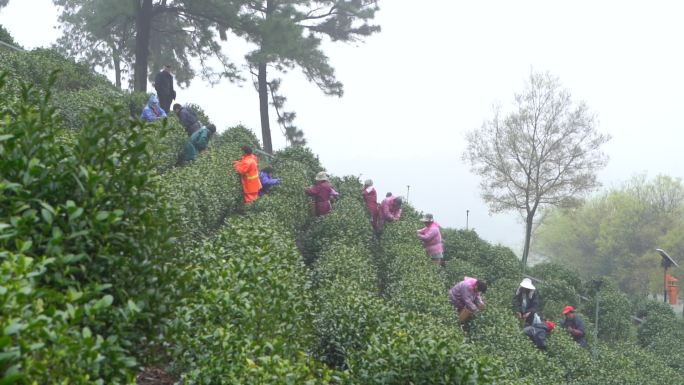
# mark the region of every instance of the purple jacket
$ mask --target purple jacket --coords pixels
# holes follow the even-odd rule
[[[260,170],[259,177],[262,187],[259,193],[260,196],[265,194],[269,192],[272,186],[279,185],[281,184],[281,180],[282,179],[269,177],[269,175],[265,172]]]
[[[459,311],[464,308],[465,308],[474,313],[478,311],[477,304],[485,304],[475,287],[477,279],[465,276],[464,279],[449,290],[449,298],[451,303]]]
[[[443,246],[439,223],[433,222],[431,224],[417,231],[418,237],[422,240],[427,253],[429,256],[433,256],[443,252]]]

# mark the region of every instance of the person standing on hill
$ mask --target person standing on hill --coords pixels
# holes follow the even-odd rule
[[[541,304],[541,300],[537,290],[529,278],[524,278],[520,284],[512,300],[513,307],[517,317],[521,322],[525,321],[524,325],[529,327],[530,314],[534,314],[540,311]]]
[[[199,121],[195,112],[191,108],[182,106],[177,103],[173,105],[173,110],[176,115],[178,119],[185,129],[188,136],[190,136],[201,128],[201,125]]]
[[[249,204],[257,199],[259,191],[261,188],[261,183],[259,179],[258,160],[254,154],[252,148],[248,146],[243,146],[242,149],[243,155],[241,160],[233,162],[234,168],[240,175],[243,188],[244,202]]]
[[[443,258],[443,246],[441,233],[439,224],[434,221],[432,214],[425,214],[422,220],[425,226],[417,231],[417,234],[424,246],[427,253],[435,264],[442,266],[444,265]]]
[[[580,317],[576,315],[576,310],[573,306],[569,305],[563,309],[563,314],[565,318],[561,323],[561,327],[566,330],[579,345],[583,347],[587,347],[587,343],[585,337],[585,329],[584,324]]]
[[[305,188],[305,193],[314,199],[315,215],[318,216],[323,216],[328,214],[332,209],[332,207],[330,199],[339,196],[339,194],[332,186],[329,181],[329,177],[325,172],[321,171],[315,177],[316,184],[306,189]]]
[[[485,304],[481,296],[487,291],[487,286],[486,282],[471,277],[465,276],[463,281],[459,282],[449,290],[449,298],[450,302],[454,307],[460,323],[465,324],[474,317],[475,314],[485,309]]]
[[[259,178],[262,186],[259,192],[259,196],[269,193],[272,187],[281,184],[281,179],[273,177],[273,167],[268,166],[259,172]]]
[[[386,198],[382,202],[379,209],[377,229],[380,233],[384,228],[385,222],[390,222],[399,220],[401,216],[402,210],[402,205],[403,201],[401,197],[397,197],[392,195],[391,193],[387,193]]]
[[[166,111],[160,107],[158,98],[153,94],[149,97],[148,101],[141,114],[141,119],[150,122],[156,121],[156,120],[167,117]]]
[[[203,127],[193,133],[186,144],[184,150],[182,162],[185,163],[192,161],[201,153],[207,149],[209,140],[216,133],[216,126],[210,123],[207,127]]]
[[[166,64],[163,69],[155,77],[154,86],[156,91],[159,98],[161,107],[166,111],[170,111],[170,107],[171,103],[176,97],[176,93],[173,86],[173,77],[171,74],[171,64]]]
[[[379,212],[377,198],[377,193],[373,185],[373,181],[369,179],[364,182],[364,185],[362,191],[363,196],[366,206],[371,218],[370,221],[371,225],[375,231],[377,231],[378,225],[378,218]]]

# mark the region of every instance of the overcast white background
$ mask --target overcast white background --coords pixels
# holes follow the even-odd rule
[[[611,158],[607,168],[598,173],[605,187],[616,186],[637,173],[664,174],[680,178],[684,172],[680,152],[683,128],[681,111],[684,104],[684,24],[682,20],[684,1],[521,1],[381,0],[376,22],[382,26],[382,32],[367,39],[363,44],[326,44],[325,49],[346,89],[343,99],[327,97],[295,71],[285,76],[282,88],[312,149],[319,154],[324,165],[335,175],[352,174],[374,179],[380,195],[388,191],[405,195],[407,185],[411,185],[410,200],[419,210],[433,213],[442,226],[465,227],[465,212],[470,209],[470,223],[484,239],[509,245],[520,253],[523,230],[516,213],[490,216],[479,194],[478,181],[461,159],[466,132],[479,127],[491,115],[493,103],[510,103],[514,93],[520,90],[531,69],[549,71],[558,76],[577,100],[584,99],[599,116],[599,129],[614,137],[604,149]],[[260,134],[257,95],[249,81],[241,87],[225,82],[212,88],[197,79],[188,90],[178,90],[178,101],[199,103],[221,129],[241,122]],[[27,48],[49,45],[58,37],[56,10],[50,0],[10,0],[10,5],[0,11],[0,22]],[[227,53],[242,66],[246,46],[233,36],[225,45]],[[272,128],[275,147],[283,147],[284,141],[275,123]]]

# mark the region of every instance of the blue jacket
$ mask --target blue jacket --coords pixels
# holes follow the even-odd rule
[[[583,322],[580,317],[576,315],[573,320],[567,319],[567,318],[561,322],[561,327],[568,330],[574,340],[578,343],[584,348],[587,344],[585,337],[585,327]]]
[[[269,192],[272,186],[278,185],[281,184],[281,179],[277,178],[273,178],[269,177],[267,173],[263,171],[260,171],[259,176],[261,183],[262,187],[259,192],[259,196]]]
[[[159,106],[159,102],[157,96],[153,94],[150,97],[146,105],[143,110],[141,115],[141,119],[150,122],[155,121],[162,118],[167,117],[166,112]]]

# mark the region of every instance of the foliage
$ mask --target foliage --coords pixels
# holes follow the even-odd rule
[[[242,191],[230,162],[239,158],[241,145],[259,146],[253,134],[243,127],[232,128],[211,140],[209,151],[184,167],[171,168],[179,144],[187,138],[174,118],[141,125],[122,106],[144,105],[145,94],[124,94],[70,67],[55,92],[61,100],[51,98],[50,78],[37,81],[35,90],[23,89],[13,78],[11,92],[0,93],[0,176],[0,307],[0,370],[3,383],[129,384],[134,382],[132,371],[158,357],[186,383],[433,384],[538,384],[651,384],[683,382],[684,354],[678,345],[684,326],[665,305],[643,300],[632,303],[607,279],[599,293],[565,264],[543,263],[530,268],[545,303],[544,315],[559,322],[562,305],[577,304],[592,337],[594,302],[580,303],[578,294],[600,300],[599,341],[589,340],[599,353],[595,360],[559,328],[549,335],[547,352],[539,352],[521,331],[509,303],[520,281],[519,262],[509,249],[488,244],[471,231],[442,229],[448,265],[443,269],[431,264],[414,232],[420,226],[419,213],[406,204],[401,220],[387,224],[382,235],[373,235],[360,191],[361,183],[355,176],[331,179],[341,195],[330,215],[313,219],[308,212],[309,199],[302,192],[322,167],[317,157],[306,147],[291,147],[259,162],[272,165],[284,182],[246,209],[241,203]],[[466,274],[490,281],[486,310],[475,317],[468,334],[460,332],[446,291]],[[677,188],[660,179],[663,189],[629,188],[657,208],[677,201]],[[678,220],[674,215],[663,228],[674,246]],[[635,313],[646,320],[637,330],[631,326],[629,316]],[[31,74],[22,66],[11,69],[18,74]],[[19,59],[1,57],[3,65]]]
[[[20,51],[4,52],[0,59],[0,72],[7,72],[8,85],[10,89],[19,92],[21,84],[33,84],[37,90],[46,91],[49,84],[52,91],[58,93],[64,91],[73,91],[92,88],[103,85],[110,84],[105,77],[94,73],[86,66],[75,62],[71,59],[65,58],[56,51],[48,49],[39,48],[31,51]],[[60,76],[50,85],[50,76],[54,71],[60,71]]]
[[[299,66],[308,80],[314,83],[327,95],[343,96],[342,83],[336,79],[334,71],[321,47],[324,36],[334,41],[354,42],[379,31],[380,27],[369,24],[378,9],[377,1],[353,0],[329,0],[312,2],[301,0],[279,2],[269,1],[246,2],[241,13],[240,26],[236,32],[244,37],[248,42],[256,44],[257,48],[246,56],[251,68],[259,95],[263,140],[266,151],[271,152],[271,136],[268,115],[268,100],[275,107],[278,117],[278,122],[282,127],[288,141],[296,145],[304,145],[303,133],[293,125],[295,113],[281,111],[287,98],[278,93],[281,83],[280,79],[268,79],[268,67],[282,73]]]
[[[91,111],[104,109],[108,106],[113,105],[129,109],[131,117],[135,119],[139,118],[143,107],[147,101],[148,95],[143,93],[123,93],[115,89],[104,77],[94,74],[86,67],[62,56],[53,50],[38,49],[30,52],[11,52],[0,57],[0,72],[6,71],[8,83],[6,87],[9,93],[5,108],[13,108],[8,102],[10,97],[17,98],[21,93],[21,84],[33,84],[35,92],[43,94],[49,91],[53,95],[49,100],[50,106],[55,108],[65,127],[75,131],[87,128],[88,122],[86,118]],[[187,140],[186,134],[175,118],[166,122],[158,122],[148,126],[158,139],[149,142],[150,150],[155,153],[158,164],[157,171],[164,172],[177,163],[180,150]],[[49,73],[58,73],[53,83],[49,84]],[[126,117],[122,109],[121,118]]]
[[[307,277],[293,243],[284,233],[278,231],[279,225],[262,217],[252,220],[232,220],[213,238],[192,251],[184,268],[189,272],[187,296],[181,300],[168,339],[174,341],[173,354],[184,381],[195,384],[236,383],[265,383],[275,380],[287,383],[327,384],[337,380],[332,372],[309,358],[305,353],[309,344],[310,306],[311,299],[307,290]]]
[[[502,118],[497,108],[492,120],[485,122],[480,130],[471,131],[467,138],[468,143],[464,158],[471,166],[472,172],[482,177],[481,187],[482,197],[493,212],[514,210],[520,212],[526,222],[525,243],[522,259],[524,269],[528,257],[534,219],[537,211],[546,207],[576,205],[577,198],[597,187],[596,171],[605,166],[607,159],[600,149],[603,144],[609,140],[609,136],[601,134],[595,129],[595,118],[584,102],[573,103],[569,91],[562,89],[559,79],[547,73],[532,73],[522,93],[515,95],[515,111]]]
[[[151,82],[163,64],[171,64],[174,69],[175,80],[186,87],[198,72],[191,66],[191,58],[198,58],[201,65],[199,73],[204,79],[214,83],[223,77],[235,78],[236,68],[221,51],[216,34],[216,20],[220,20],[219,27],[225,29],[237,15],[236,8],[225,2],[214,2],[185,0],[167,4],[167,1],[153,3],[155,11],[150,22],[150,36],[148,48],[151,56],[147,67]],[[52,0],[60,9],[59,19],[62,36],[57,43],[58,49],[64,54],[81,59],[92,68],[114,69],[119,87],[125,75],[131,73],[135,59],[137,9],[134,2],[112,2],[104,0]],[[221,68],[215,71],[209,64],[209,58],[216,58],[221,64]]]
[[[201,125],[206,126],[212,123],[205,111],[198,105],[193,103],[189,103],[185,105],[187,107],[194,111]]]
[[[346,239],[352,242],[367,242],[372,237],[372,233],[369,223],[364,214],[362,202],[357,198],[345,193],[346,188],[341,184],[336,184],[333,179],[333,184],[338,188],[343,197],[340,201],[333,204],[333,211],[324,217],[315,218],[307,232],[303,235],[303,247],[302,252],[307,263],[312,263],[317,259],[330,241],[334,239]],[[358,185],[358,180],[356,181],[348,181],[349,184]],[[360,186],[354,191],[360,191]],[[354,190],[353,186],[347,190]]]
[[[668,357],[664,360],[669,367],[676,370],[680,373],[684,373],[684,349],[679,342],[684,336],[684,322],[676,317],[670,306],[663,303],[650,300],[641,300],[636,305],[636,315],[645,320],[638,328],[638,340],[640,345],[653,352],[659,357]]]
[[[232,161],[240,159],[242,153],[240,149],[243,145],[256,146],[257,141],[253,134],[242,126],[236,126],[224,132],[210,141],[208,152],[202,155],[192,163],[192,167],[176,168],[163,175],[162,184],[165,190],[165,198],[172,206],[176,207],[179,215],[176,222],[182,232],[184,238],[190,239],[207,237],[220,227],[227,216],[242,206],[242,188],[239,179],[232,166]]]
[[[664,248],[672,255],[681,255],[684,251],[684,222],[681,214],[684,207],[684,187],[679,180],[664,176],[658,176],[649,181],[642,177],[636,177],[621,187],[593,198],[576,210],[558,210],[551,213],[546,222],[538,229],[536,246],[541,253],[548,255],[551,260],[568,265],[580,272],[585,278],[594,275],[606,275],[615,279],[622,290],[632,294],[644,295],[648,293],[658,293],[662,288],[662,271],[660,267],[660,258],[654,248]],[[674,269],[674,274],[681,273],[680,269]]]
[[[599,331],[598,335],[600,339],[609,342],[629,341],[632,340],[633,334],[631,323],[631,308],[630,303],[626,295],[618,290],[615,284],[610,279],[600,279],[601,285],[598,295],[595,287],[591,287],[592,283],[587,284],[590,286],[587,291],[592,300],[586,304],[586,310],[584,312],[592,323],[596,324],[595,313],[595,308],[597,297],[599,302],[599,323],[598,327]]]
[[[13,45],[13,46],[21,48],[11,35],[9,32],[4,26],[0,25],[0,41]],[[9,48],[1,46],[0,45],[0,50],[7,51]],[[0,2],[0,9],[2,6],[2,2]]]
[[[4,318],[3,356],[9,359],[2,364],[8,377],[15,373],[34,383],[131,383],[130,369],[137,363],[132,354],[135,346],[154,333],[167,305],[166,284],[169,277],[165,266],[173,259],[170,242],[172,234],[167,226],[168,210],[164,202],[158,200],[159,186],[151,174],[156,164],[147,144],[151,138],[139,124],[121,119],[121,110],[108,107],[87,117],[88,128],[73,136],[73,140],[59,140],[61,126],[49,104],[50,91],[43,96],[24,86],[20,103],[4,111],[0,126],[0,147],[2,174],[0,202],[0,251],[3,275],[2,301]],[[5,99],[10,94],[2,92],[0,105],[12,104]]]
[[[544,314],[553,318],[562,317],[562,310],[566,305],[571,305],[577,308],[580,304],[580,296],[584,289],[584,284],[576,273],[556,263],[543,263],[535,265],[531,268],[529,274],[534,277],[542,280],[542,283],[536,283],[536,287],[540,290],[541,297],[544,303]]]
[[[274,159],[270,160],[270,165],[275,171],[275,176],[281,179],[282,184],[272,189],[272,193],[261,197],[253,205],[253,211],[268,213],[285,224],[287,228],[297,234],[303,231],[305,227],[311,221],[310,208],[311,199],[303,194],[303,188],[313,180],[315,173],[321,170],[321,165],[308,148],[301,147],[289,147],[276,153]]]

